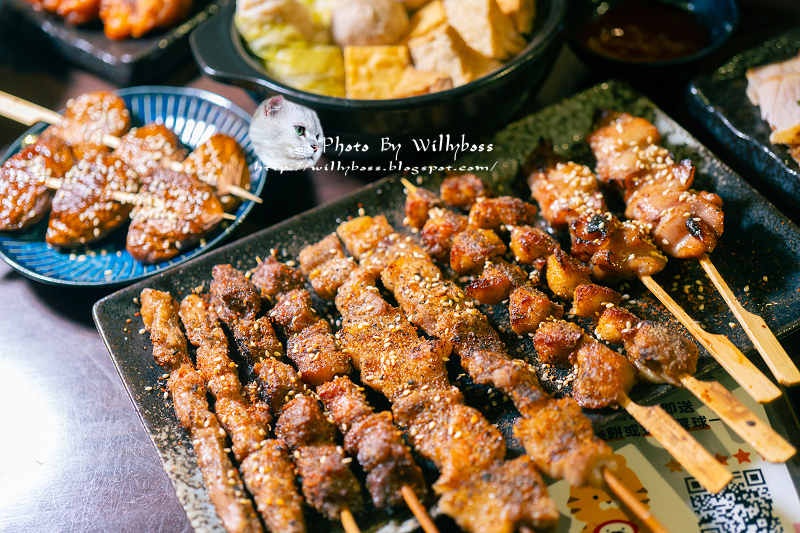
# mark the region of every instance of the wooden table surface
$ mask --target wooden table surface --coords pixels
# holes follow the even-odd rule
[[[109,291],[58,288],[39,284],[20,275],[0,261],[0,400],[4,421],[0,439],[0,531],[183,531],[191,528],[91,319],[91,305]],[[69,98],[88,91],[117,88],[100,78],[71,66],[2,15],[0,8],[0,89],[53,109],[61,109]],[[270,180],[263,205],[255,208],[238,237],[310,208],[340,197],[377,177],[316,172],[295,174],[284,180]],[[800,23],[800,4],[795,0],[741,0],[742,21],[732,40],[700,68],[709,70],[737,52]],[[565,46],[548,80],[519,114],[528,113],[606,78],[607,73],[590,71]],[[724,150],[681,110],[686,76],[669,80],[630,80],[720,156]],[[203,88],[224,96],[252,113],[256,105],[245,91],[201,78],[190,58],[184,66],[160,84]],[[26,128],[0,117],[0,148],[12,143]],[[795,334],[782,341],[794,358],[800,356],[800,335]],[[797,224],[800,214],[784,210]],[[747,169],[733,168],[752,181]],[[770,198],[781,208],[780,198]]]

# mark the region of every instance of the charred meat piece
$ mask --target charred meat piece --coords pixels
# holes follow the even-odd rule
[[[210,497],[226,530],[241,532],[262,530],[250,500],[244,496],[244,489],[237,470],[232,464],[225,450],[225,431],[221,428],[217,419],[210,411],[207,402],[204,380],[193,367],[188,353],[186,340],[180,328],[176,303],[168,293],[145,288],[141,295],[141,313],[145,327],[150,333],[155,361],[170,374],[168,385],[174,403],[176,415],[191,438],[200,469],[206,482]]]
[[[503,196],[496,198],[481,198],[472,206],[469,216],[469,226],[497,231],[507,225],[522,225],[534,223],[537,207],[516,197]]]
[[[392,420],[391,414],[387,412],[376,413],[367,402],[361,390],[346,377],[339,377],[319,387],[318,392],[321,400],[345,436],[345,451],[358,458],[358,462],[367,473],[367,486],[374,504],[377,508],[396,507],[404,504],[401,488],[405,485],[412,489],[423,501],[427,492],[422,472],[413,459],[409,449]]]
[[[563,307],[548,300],[546,295],[529,285],[522,285],[513,290],[510,295],[508,305],[510,322],[513,331],[518,335],[536,332],[542,322],[551,317],[559,318],[563,317]]]
[[[96,92],[86,93],[68,101],[62,120],[58,123],[48,128],[45,133],[56,136],[64,140],[72,149],[76,158],[80,159],[109,151],[103,140],[104,135],[119,137],[125,134],[130,128],[130,116],[123,99],[110,92]],[[68,0],[63,6],[70,2],[82,2],[82,0]]]
[[[480,198],[492,197],[493,193],[485,182],[472,173],[465,173],[465,174],[450,176],[443,181],[440,187],[440,195],[443,202],[449,206],[460,208],[470,208]]]
[[[147,174],[152,168],[163,167],[168,168],[171,162],[182,161],[185,156],[185,151],[180,147],[180,143],[175,133],[162,124],[152,123],[141,127],[132,129],[120,138],[119,144],[114,153],[119,158],[139,175]]]
[[[527,283],[527,274],[517,266],[501,260],[486,264],[480,276],[472,280],[465,289],[466,294],[470,297],[477,300],[481,303],[489,305],[496,305],[507,299],[514,289]]]
[[[532,195],[542,210],[542,217],[553,227],[558,230],[566,229],[573,218],[587,212],[600,212],[605,210],[604,197],[600,191],[596,177],[588,167],[572,162],[556,161],[547,158],[548,165],[544,166],[534,166],[528,176],[528,184],[531,189]]]
[[[695,371],[699,354],[696,345],[674,330],[663,325],[647,321],[641,321],[636,326],[627,329],[623,336],[625,348],[631,361],[647,380],[654,383],[669,383],[676,386],[680,386],[682,377],[686,375],[693,375]]]
[[[45,240],[49,244],[59,247],[72,247],[93,242],[101,239],[125,223],[134,206],[118,200],[118,193],[135,193],[138,186],[135,173],[124,165],[121,160],[110,154],[102,154],[89,159],[82,160],[67,172],[61,186],[55,194]]]
[[[352,372],[352,368],[349,357],[340,350],[333,336],[329,323],[323,320],[319,320],[288,339],[286,349],[288,355],[295,364],[303,381],[313,388],[331,380],[337,376],[347,375]]]
[[[548,364],[558,364],[564,366],[572,365],[574,362],[571,357],[583,340],[584,334],[583,330],[576,324],[562,320],[543,322],[534,335],[534,347],[540,360]]]
[[[312,286],[319,296],[324,299],[329,301],[334,299],[338,288],[343,284],[356,267],[355,262],[350,258],[339,257],[326,262],[314,269],[308,276]]]
[[[453,238],[450,256],[450,266],[458,273],[463,274],[480,272],[483,268],[487,261],[492,261],[506,253],[507,247],[493,230],[469,227],[464,231],[458,234]]]
[[[253,272],[250,281],[259,289],[261,297],[273,301],[295,289],[301,289],[304,285],[304,280],[302,274],[296,270],[278,261],[273,256],[267,256]]]
[[[550,399],[537,410],[519,419],[514,425],[514,433],[521,441],[526,451],[540,469],[552,478],[567,480],[571,486],[604,486],[602,471],[607,467],[613,472],[617,467],[612,450],[601,440],[594,435],[591,424],[582,412],[577,402],[569,397],[559,399]]]
[[[467,228],[468,218],[465,216],[450,210],[438,208],[435,208],[430,211],[428,219],[420,232],[420,238],[429,254],[438,261],[444,262],[449,260],[453,237]]]
[[[222,205],[211,187],[193,177],[183,173],[165,169],[155,169],[143,178],[144,184],[141,190],[143,194],[141,203],[137,204],[131,214],[132,220],[128,234],[126,248],[131,255],[140,262],[151,264],[168,260],[200,243],[201,239],[216,228],[223,221],[223,210]]]
[[[75,163],[72,153],[67,144],[57,137],[49,136],[41,136],[32,144],[27,146],[6,161],[0,169],[0,231],[8,231],[25,229],[40,221],[50,208],[53,194],[48,187],[48,180],[61,180]]]
[[[549,289],[562,298],[570,300],[573,298],[576,288],[581,285],[591,284],[590,274],[590,269],[559,248],[554,254],[549,256],[547,260],[546,277]]]
[[[573,357],[575,361],[575,378],[573,384],[573,397],[581,407],[596,409],[620,405],[622,397],[627,394],[635,383],[636,373],[633,366],[626,358],[615,351],[585,335],[583,341]]]
[[[517,261],[524,264],[533,264],[536,260],[545,259],[554,253],[559,246],[555,239],[543,230],[526,225],[521,226],[515,226],[511,228],[510,243],[510,247]]]
[[[261,309],[261,299],[257,290],[240,271],[227,263],[213,266],[212,273],[213,278],[210,287],[210,291],[218,305],[216,310],[220,318],[227,323],[234,323],[243,319],[255,320]]]
[[[530,458],[524,456],[501,463],[497,463],[483,473],[473,473],[463,487],[443,495],[439,503],[446,514],[456,517],[457,524],[467,531],[479,531],[487,533],[512,533],[516,531],[548,530],[553,529],[558,521],[559,513],[554,503],[547,494],[546,486]]]
[[[281,411],[281,415],[275,427],[276,436],[282,440],[292,449],[305,445],[326,444],[334,441],[336,434],[336,429],[325,416],[316,400],[309,396],[301,395],[286,404]]]
[[[300,333],[307,328],[311,327],[320,320],[312,306],[309,292],[304,289],[295,289],[284,295],[270,312],[269,315],[276,326],[285,336],[289,337]]]
[[[414,228],[422,228],[428,218],[428,214],[431,209],[437,207],[441,207],[443,201],[436,194],[426,189],[420,187],[416,187],[406,191],[405,210],[405,217],[404,224],[408,225]]]
[[[246,190],[250,188],[250,174],[244,151],[234,138],[223,134],[217,133],[190,153],[183,162],[182,171],[197,178],[212,187],[219,197],[225,211],[230,212],[234,211],[241,202],[239,197],[231,195],[228,186],[234,185]]]
[[[622,296],[612,289],[594,284],[577,286],[574,296],[572,314],[584,318],[598,318],[605,309],[618,305],[622,301]]]
[[[104,24],[104,33],[109,39],[118,40],[130,38],[138,38],[158,28],[168,28],[175,25],[187,16],[193,4],[193,0],[101,0],[99,15]]]
[[[395,233],[394,229],[389,224],[385,216],[379,215],[375,217],[366,216],[355,218],[341,224],[337,227],[337,233],[349,252],[357,261],[361,260],[363,255],[369,253],[371,254],[373,250],[383,238]]]
[[[342,248],[339,238],[333,233],[316,243],[305,247],[299,252],[298,258],[303,276],[309,276],[313,270],[323,265],[331,260],[345,257]],[[287,266],[288,269],[292,268]],[[283,292],[289,292],[288,290]]]

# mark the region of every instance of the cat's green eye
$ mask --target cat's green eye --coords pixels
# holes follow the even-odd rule
[[[300,136],[303,136],[305,132],[305,128],[301,126],[296,126],[295,129],[296,133]]]

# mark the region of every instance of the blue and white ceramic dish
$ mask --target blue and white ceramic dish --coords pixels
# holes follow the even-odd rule
[[[96,286],[106,287],[127,285],[197,257],[229,237],[236,227],[253,207],[253,201],[245,201],[237,208],[235,221],[226,222],[206,238],[205,244],[184,253],[168,261],[154,265],[145,265],[133,259],[125,248],[126,231],[120,230],[103,240],[71,251],[60,251],[46,244],[44,238],[47,226],[47,218],[25,232],[0,232],[0,256],[16,270],[35,280],[55,285]],[[196,89],[152,86],[144,86],[119,90],[115,93],[124,98],[134,127],[153,122],[161,122],[174,131],[186,148],[193,149],[207,140],[215,133],[224,133],[234,138],[244,148],[251,175],[250,192],[259,196],[265,182],[266,170],[253,152],[248,135],[250,115],[228,100],[212,93]],[[38,124],[30,129],[13,144],[2,158],[3,162],[31,141],[46,128],[46,124]]]

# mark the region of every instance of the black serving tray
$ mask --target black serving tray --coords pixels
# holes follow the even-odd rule
[[[772,144],[768,139],[771,131],[768,123],[761,118],[760,108],[751,104],[746,94],[747,81],[745,75],[748,68],[788,59],[800,52],[800,28],[796,28],[749,50],[735,56],[712,73],[699,76],[690,81],[686,98],[690,114],[711,132],[729,151],[725,154],[753,171],[750,176],[766,185],[769,190],[796,210],[800,210],[800,167],[790,156],[785,146]]]
[[[512,124],[482,141],[496,146],[491,154],[474,154],[460,159],[454,166],[486,165],[495,170],[477,172],[501,193],[524,190],[516,176],[527,152],[543,137],[551,138],[560,154],[592,165],[591,155],[583,139],[590,129],[596,108],[615,108],[644,116],[655,123],[664,137],[664,144],[679,157],[691,157],[697,166],[697,187],[718,193],[726,203],[726,232],[711,258],[745,307],[762,315],[775,334],[781,335],[800,327],[800,229],[650,101],[622,82],[607,82]],[[397,230],[408,232],[402,225],[404,200],[403,186],[396,174],[369,185],[345,198],[311,210],[100,300],[93,308],[94,319],[122,379],[194,528],[221,528],[208,499],[188,437],[180,427],[170,402],[163,399],[157,385],[163,370],[154,365],[149,335],[137,333],[143,327],[135,300],[145,287],[168,291],[179,299],[203,284],[207,289],[213,265],[227,263],[249,270],[274,249],[280,260],[295,259],[300,249],[334,231],[339,222],[362,211],[370,215],[385,214]],[[750,357],[755,351],[741,328],[728,325],[736,321],[695,262],[670,260],[667,269],[655,278],[669,289],[677,275],[680,287],[701,280],[706,288],[703,301],[678,289],[670,294],[711,332],[725,334]],[[511,454],[522,452],[510,429],[517,415],[510,402],[491,407],[487,390],[467,384],[464,389],[467,402],[483,410],[505,435]],[[637,280],[622,289],[629,294],[635,313],[681,327]],[[654,404],[672,387],[638,384],[629,395],[636,402]],[[386,515],[366,513],[358,522],[365,529],[384,527],[395,532],[404,515],[392,522]],[[501,334],[514,355],[534,354],[530,339],[519,340],[515,335]],[[495,326],[509,325],[507,312],[502,306],[482,307]],[[596,427],[612,421],[624,412],[609,410],[586,412]],[[705,376],[717,367],[715,360],[701,349],[698,376]],[[441,175],[420,176],[421,187],[438,188]],[[544,380],[543,385],[552,391],[552,382]],[[461,371],[451,368],[454,377]]]

